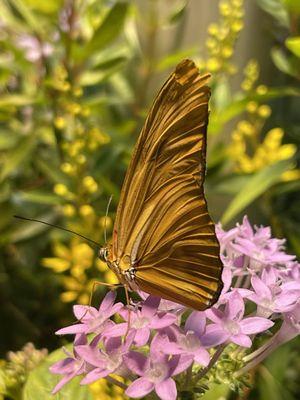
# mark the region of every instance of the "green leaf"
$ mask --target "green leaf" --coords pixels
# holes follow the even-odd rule
[[[239,193],[235,196],[222,216],[221,221],[224,224],[228,223],[231,220],[240,212],[244,209],[261,195],[265,192],[273,185],[279,181],[282,173],[289,169],[291,165],[291,160],[284,160],[266,167],[252,176],[241,188]]]
[[[4,164],[0,173],[0,183],[13,171],[17,169],[24,160],[28,159],[36,144],[36,138],[32,135],[26,137],[21,139],[15,148],[5,154],[5,160]]]
[[[224,384],[213,384],[209,389],[200,399],[207,400],[227,399],[227,397],[230,391],[229,386],[230,385]]]
[[[29,105],[37,102],[37,99],[25,95],[19,94],[21,95],[15,94],[17,95],[10,94],[12,95],[2,95],[0,99],[0,107],[14,106],[16,107]]]
[[[1,237],[1,241],[6,242],[4,241],[8,240],[12,243],[16,243],[25,240],[27,240],[40,234],[50,229],[50,227],[40,223],[34,222],[16,220],[10,231],[9,231],[6,236]],[[37,216],[37,219],[50,223],[54,223],[56,216],[53,212]]]
[[[286,9],[287,7],[290,13],[299,14],[300,16],[300,4],[299,0],[281,0],[285,5]]]
[[[115,41],[122,31],[126,16],[128,8],[128,2],[117,2],[111,9],[100,26],[96,29],[92,38],[84,47],[80,49],[75,57],[82,59],[86,58],[98,51],[109,45],[114,41]]]
[[[230,86],[228,81],[225,77],[219,81],[218,82],[213,92],[212,93],[212,99],[216,108],[218,113],[223,110],[230,104],[231,104],[231,95]]]
[[[49,160],[37,159],[36,161],[35,159],[35,164],[40,171],[49,178],[51,182],[56,183],[60,183],[67,184],[68,180],[65,174],[63,174],[59,168],[59,167]]]
[[[156,66],[157,70],[162,71],[173,67],[179,63],[182,59],[186,58],[191,57],[197,53],[198,52],[198,48],[197,47],[193,47],[191,48],[179,50],[171,54],[165,56],[158,62]]]
[[[300,96],[300,91],[293,87],[279,87],[270,89],[269,89],[267,93],[262,95],[258,94],[255,92],[243,97],[238,97],[234,98],[230,104],[221,111],[213,109],[210,116],[209,127],[209,134],[218,134],[226,123],[237,116],[245,111],[248,103],[253,100],[259,103],[272,99],[277,98],[288,96]]]
[[[31,29],[35,32],[42,32],[44,26],[40,21],[34,14],[26,2],[27,1],[19,0],[10,0],[10,2],[16,9],[20,14]]]
[[[49,355],[46,360],[30,373],[24,387],[23,394],[23,400],[75,400],[93,400],[93,397],[88,385],[79,385],[81,378],[75,378],[65,386],[62,389],[58,394],[52,396],[51,392],[62,376],[51,374],[48,368],[55,362],[65,357],[65,355],[61,349],[59,349]]]
[[[13,199],[14,199],[16,203],[28,202],[33,203],[51,205],[57,205],[61,204],[63,200],[59,197],[51,193],[43,191],[37,190],[33,190],[35,191],[19,191],[13,194]]]
[[[296,36],[298,37],[290,37],[286,39],[285,44],[288,49],[295,55],[299,58],[300,58],[300,36]]]
[[[281,49],[277,48],[273,48],[271,51],[271,56],[274,63],[279,70],[285,73],[294,77],[298,77],[299,75],[299,71],[297,67],[293,64],[293,60],[286,55]]]
[[[279,24],[287,28],[289,28],[289,17],[288,13],[286,9],[280,0],[257,0],[258,5],[265,11],[271,15],[276,19]]]

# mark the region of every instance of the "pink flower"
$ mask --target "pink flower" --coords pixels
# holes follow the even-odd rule
[[[114,303],[116,296],[116,292],[111,291],[106,294],[98,310],[96,308],[87,306],[76,305],[72,308],[75,316],[80,322],[79,324],[74,324],[67,327],[60,329],[55,333],[59,335],[83,333],[87,334],[91,333],[100,334],[109,329],[113,326],[113,322],[109,318],[120,310],[124,307],[122,303]]]
[[[205,335],[202,336],[202,343],[206,346],[215,346],[227,342],[232,342],[243,347],[251,347],[252,341],[248,335],[258,333],[266,330],[273,326],[273,322],[265,318],[257,317],[249,317],[243,319],[245,308],[243,299],[239,293],[236,290],[228,299],[227,303],[226,303],[224,312],[219,309],[212,308],[206,312],[207,317],[213,322],[207,326]]]
[[[160,399],[165,400],[175,400],[177,397],[177,391],[175,382],[171,377],[180,373],[189,367],[192,361],[192,358],[188,356],[173,356],[171,359],[167,356],[155,350],[155,345],[151,345],[149,358],[137,351],[132,351],[127,355],[125,357],[125,361],[128,367],[132,372],[140,377],[130,384],[125,393],[128,396],[134,398],[144,397],[145,396],[154,390]]]
[[[112,373],[121,373],[124,371],[123,362],[123,358],[127,353],[133,341],[134,334],[129,334],[122,344],[122,337],[114,338],[104,338],[104,348],[99,349],[97,346],[99,340],[98,336],[90,345],[84,344],[86,345],[77,346],[76,350],[83,360],[92,366],[91,370],[80,383],[83,384],[89,384]]]
[[[193,311],[187,319],[183,330],[178,327],[179,326],[174,325],[169,328],[165,334],[157,335],[155,343],[156,347],[166,354],[173,355],[188,355],[197,363],[204,366],[208,365],[210,358],[208,351],[203,346],[201,342],[201,337],[205,331],[206,320],[205,313]]]
[[[53,388],[52,394],[56,393],[67,383],[76,376],[81,375],[85,370],[85,361],[81,358],[76,349],[78,346],[86,344],[86,339],[85,335],[80,334],[75,337],[74,343],[74,350],[72,354],[64,350],[68,357],[64,359],[57,362],[50,367],[50,371],[54,374],[64,375],[64,376],[57,385]]]
[[[130,332],[134,331],[135,335],[134,340],[137,346],[141,346],[145,345],[148,341],[150,336],[151,329],[159,330],[171,325],[177,320],[177,316],[173,314],[169,313],[162,312],[158,312],[158,309],[161,299],[157,297],[149,295],[142,305],[141,310],[134,311],[130,311]],[[128,322],[124,322],[114,326],[109,332],[110,336],[120,336],[125,334],[128,328]],[[120,314],[128,321],[128,310]]]

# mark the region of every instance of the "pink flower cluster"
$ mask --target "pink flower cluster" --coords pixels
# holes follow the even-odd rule
[[[217,304],[205,312],[189,310],[182,306],[141,292],[141,301],[128,306],[115,302],[115,292],[108,292],[98,310],[93,307],[74,305],[74,313],[79,323],[59,330],[57,334],[75,334],[73,354],[67,352],[67,357],[51,366],[51,372],[62,375],[62,379],[54,389],[54,393],[75,376],[82,375],[82,384],[89,384],[101,378],[107,378],[112,374],[126,378],[129,383],[125,388],[125,394],[132,398],[145,397],[154,390],[161,400],[175,400],[177,396],[177,382],[182,373],[193,375],[194,371],[203,371],[198,377],[202,377],[217,361],[225,347],[231,343],[244,348],[250,348],[257,334],[267,333],[268,340],[260,348],[244,357],[244,366],[236,374],[243,374],[263,359],[278,346],[300,334],[300,264],[284,252],[284,240],[272,238],[270,228],[262,227],[253,228],[245,216],[243,223],[226,232],[218,225],[217,233],[221,246],[221,255],[224,266],[223,276],[224,288]],[[120,322],[115,322],[112,317],[117,315]],[[245,305],[249,311],[245,312]]]

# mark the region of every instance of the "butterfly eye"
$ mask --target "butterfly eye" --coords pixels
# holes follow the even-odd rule
[[[102,261],[107,262],[108,253],[108,249],[105,247],[101,247],[99,251],[98,256]]]

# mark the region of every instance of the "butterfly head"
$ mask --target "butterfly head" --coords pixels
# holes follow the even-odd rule
[[[98,256],[100,259],[101,260],[107,263],[108,259],[108,255],[109,251],[107,247],[101,247],[99,250]]]

